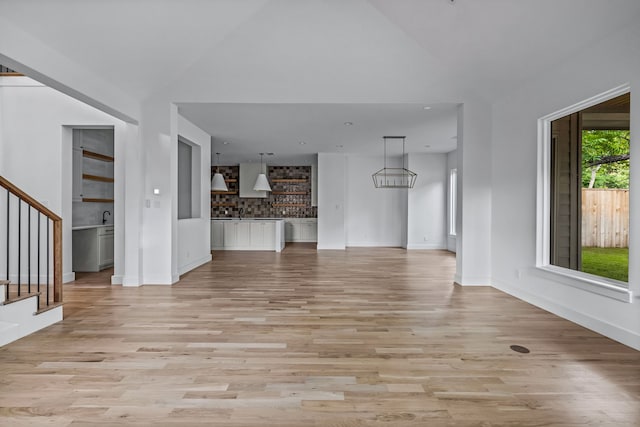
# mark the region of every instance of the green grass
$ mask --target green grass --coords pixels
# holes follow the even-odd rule
[[[588,273],[622,281],[628,282],[628,248],[608,248],[582,247],[582,271]]]

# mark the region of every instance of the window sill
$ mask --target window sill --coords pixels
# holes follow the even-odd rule
[[[531,270],[532,275],[566,285],[589,292],[624,302],[629,303],[633,303],[633,294],[626,283],[612,279],[608,279],[593,275],[564,268],[549,265],[536,267]]]

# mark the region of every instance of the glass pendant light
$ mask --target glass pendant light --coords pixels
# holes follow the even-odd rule
[[[263,157],[264,153],[260,153],[261,157],[261,172],[258,176],[255,183],[253,190],[256,191],[272,191],[271,187],[265,174],[266,173],[262,173],[263,169]]]
[[[220,153],[216,153],[217,157],[216,167],[216,171],[212,179],[211,184],[211,190],[216,191],[222,191],[227,192],[228,188],[225,181],[223,175],[219,171],[219,157]]]

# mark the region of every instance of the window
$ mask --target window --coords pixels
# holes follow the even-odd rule
[[[609,98],[601,97],[598,101],[558,115],[547,121],[548,162],[546,166],[548,189],[547,206],[548,224],[545,242],[547,248],[540,263],[606,278],[604,283],[628,282],[629,204],[629,130],[630,94],[626,92]]]
[[[178,219],[200,218],[201,197],[200,192],[201,185],[200,168],[200,147],[180,137],[179,138],[177,148],[177,152],[178,165],[177,169],[178,191]]]
[[[449,184],[449,235],[454,236],[456,235],[456,218],[457,196],[457,168],[450,169]]]

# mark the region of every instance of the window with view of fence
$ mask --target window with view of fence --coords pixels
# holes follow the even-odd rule
[[[582,247],[624,248],[628,247],[629,237],[629,189],[590,189],[582,188]]]

